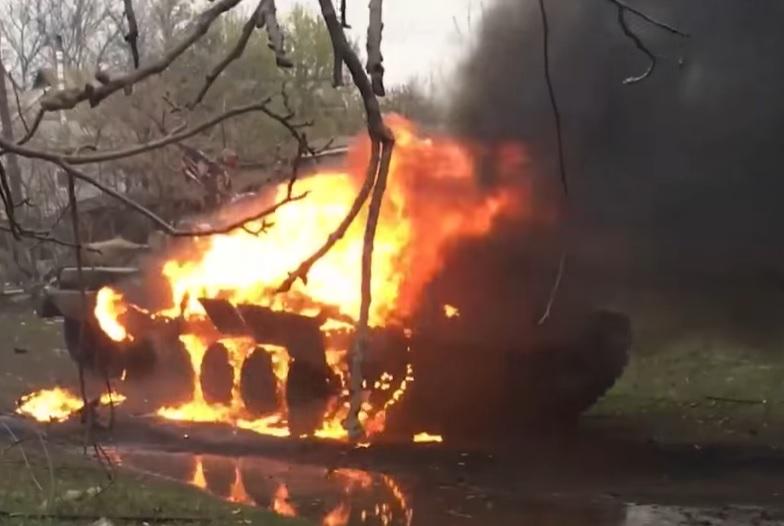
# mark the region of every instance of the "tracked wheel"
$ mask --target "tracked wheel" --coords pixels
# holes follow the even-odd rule
[[[247,357],[242,366],[240,380],[240,390],[243,402],[246,408],[251,414],[258,416],[275,412],[279,405],[278,401],[277,382],[273,369],[272,359],[269,353],[262,347],[258,347]]]
[[[329,380],[324,371],[318,370],[303,362],[295,361],[290,366],[287,382],[286,396],[289,414],[289,430],[293,436],[299,436],[305,434],[312,434],[320,425],[327,406],[330,389]]]
[[[217,341],[208,348],[202,360],[201,369],[200,381],[205,400],[210,403],[230,404],[232,399],[232,391],[234,380],[234,371],[230,363],[227,348]]]

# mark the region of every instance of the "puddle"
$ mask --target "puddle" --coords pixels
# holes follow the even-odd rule
[[[295,464],[268,458],[235,458],[212,455],[201,455],[132,451],[117,452],[123,466],[181,481],[204,490],[228,501],[265,508],[284,516],[299,516],[325,526],[341,526],[351,524],[360,524],[393,526],[413,524],[413,512],[406,493],[395,479],[387,475],[352,469],[337,469],[329,471],[322,466]]]
[[[668,526],[672,525],[737,526],[753,524],[763,526],[784,524],[780,514],[776,519],[765,510],[757,508],[698,508],[626,504],[611,499],[581,500],[556,496],[534,500],[521,495],[490,496],[479,488],[446,486],[424,487],[417,481],[403,481],[386,474],[352,469],[327,470],[322,466],[291,463],[269,458],[254,457],[234,458],[222,456],[120,450],[117,454],[123,466],[187,483],[228,501],[265,508],[282,515],[302,517],[317,525],[330,526],[360,525],[403,526],[448,526],[466,524],[492,524],[496,526],[527,524],[534,526]]]

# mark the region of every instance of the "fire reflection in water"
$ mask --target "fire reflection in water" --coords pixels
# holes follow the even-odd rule
[[[267,508],[281,516],[294,517],[301,516],[324,526],[344,526],[350,524],[360,524],[390,526],[411,526],[413,511],[403,490],[394,478],[361,470],[343,468],[332,471],[325,477],[325,469],[315,466],[299,466],[268,459],[256,458],[237,459],[210,455],[168,455],[165,463],[156,455],[137,452],[123,454],[124,464],[134,468],[181,480],[230,502]]]

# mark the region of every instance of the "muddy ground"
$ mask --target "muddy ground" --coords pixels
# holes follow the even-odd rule
[[[441,445],[384,444],[365,449],[304,441],[281,441],[219,426],[166,424],[152,418],[120,412],[115,430],[101,438],[119,463],[129,469],[195,486],[227,501],[290,513],[280,502],[287,503],[300,516],[319,524],[338,514],[350,524],[431,524],[499,524],[643,526],[657,524],[784,524],[780,508],[784,502],[784,365],[776,353],[751,351],[710,335],[690,334],[651,346],[639,345],[621,382],[576,426],[555,430],[533,430],[525,436],[506,436],[490,444],[462,443],[449,438]],[[0,412],[10,413],[18,396],[37,388],[58,384],[73,385],[77,375],[63,348],[59,324],[39,321],[24,304],[10,305],[3,309],[0,346]],[[49,437],[66,450],[78,449],[82,435],[75,423],[49,427]],[[6,416],[4,420],[24,434],[26,423]],[[280,500],[282,486],[289,497]]]

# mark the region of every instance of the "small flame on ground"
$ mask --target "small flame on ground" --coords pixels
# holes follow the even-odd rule
[[[450,319],[460,317],[460,310],[455,306],[448,304],[443,305],[443,310],[445,317]]]
[[[414,435],[413,440],[414,443],[442,443],[444,440],[442,435],[432,434],[426,432],[422,432]]]
[[[289,493],[287,485],[281,481],[276,490],[272,502],[271,509],[276,513],[283,516],[291,517],[295,517],[298,515],[296,510],[293,505],[289,501]]]
[[[82,409],[84,405],[81,398],[69,390],[61,387],[37,391],[24,396],[19,400],[16,412],[30,417],[40,422],[61,422],[66,420],[72,415]],[[112,393],[111,398],[107,392],[100,397],[99,404],[104,405],[114,404],[119,405],[125,401],[126,397],[119,393]]]
[[[351,508],[346,502],[342,502],[325,516],[322,522],[323,526],[344,526],[348,523],[350,516]]]

